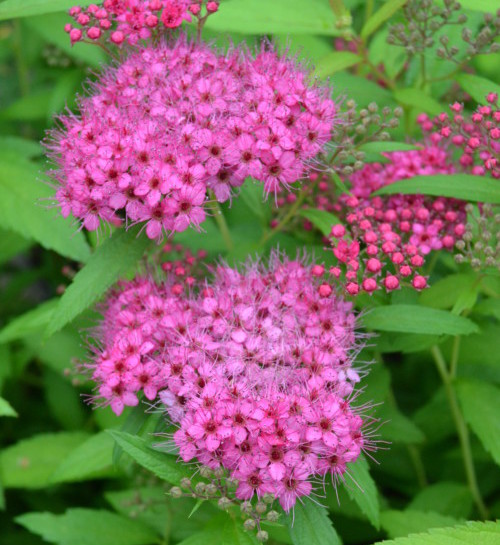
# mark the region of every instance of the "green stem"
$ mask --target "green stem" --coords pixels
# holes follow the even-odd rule
[[[421,488],[425,488],[428,484],[425,468],[424,464],[423,464],[419,449],[414,445],[408,444],[407,448],[409,455],[414,467],[418,483]]]
[[[459,439],[462,452],[464,467],[469,488],[482,519],[488,519],[488,511],[482,499],[478,484],[474,466],[470,442],[468,429],[458,403],[456,393],[453,387],[453,378],[447,368],[446,362],[439,347],[436,345],[431,348],[431,353],[435,361],[436,367],[444,385],[446,394]]]
[[[22,96],[27,96],[29,93],[29,75],[23,54],[22,41],[22,32],[20,20],[14,20],[14,51],[16,62],[16,66],[20,90]]]
[[[364,14],[365,20],[364,18],[365,22],[370,18],[373,13],[374,7],[374,0],[366,0],[365,7],[365,16]]]
[[[227,249],[230,253],[234,248],[234,246],[229,229],[222,210],[220,205],[215,196],[216,195],[211,194],[214,203],[214,218],[223,239],[225,243]]]
[[[453,381],[456,377],[456,374],[460,349],[461,337],[459,336],[454,337],[454,338],[450,363],[450,377]]]

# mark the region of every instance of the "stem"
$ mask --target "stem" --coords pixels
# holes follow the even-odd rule
[[[208,14],[203,17],[199,17],[198,19],[196,37],[196,43],[198,44],[201,42],[202,30],[206,21],[208,17]]]
[[[425,468],[424,464],[423,464],[419,449],[414,445],[407,445],[407,449],[415,470],[416,475],[418,483],[421,488],[425,488],[428,484]]]
[[[374,6],[374,0],[366,0],[365,9],[365,23],[371,16],[373,12]]]
[[[453,379],[447,368],[446,362],[439,347],[436,345],[431,348],[431,353],[434,359],[438,372],[442,379],[450,408],[455,424],[461,447],[464,467],[469,488],[478,509],[480,515],[483,520],[488,518],[488,511],[484,503],[478,486],[471,449],[468,429],[458,403],[456,393],[453,387]]]
[[[19,20],[14,20],[14,51],[16,62],[16,66],[20,91],[22,96],[25,96],[29,94],[29,75],[23,54],[22,45],[22,29]]]
[[[450,370],[449,374],[451,379],[455,379],[456,375],[458,361],[460,348],[461,338],[459,335],[454,338],[453,344],[450,365]]]
[[[394,82],[389,78],[370,61],[368,57],[368,52],[366,48],[364,43],[359,39],[357,43],[358,47],[358,52],[361,56],[363,60],[363,63],[379,80],[383,81],[386,86],[393,91],[396,90],[396,86]]]
[[[211,195],[214,200],[214,218],[217,225],[224,241],[227,249],[229,252],[233,250],[234,246],[229,229],[222,210],[219,203],[213,194]]]

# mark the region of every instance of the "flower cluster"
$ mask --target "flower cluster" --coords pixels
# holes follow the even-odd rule
[[[408,281],[417,290],[427,287],[427,279],[418,273],[424,262],[424,257],[433,250],[452,249],[457,241],[465,232],[466,215],[464,202],[455,199],[417,195],[372,196],[372,193],[384,186],[399,180],[419,175],[449,174],[455,171],[448,153],[436,145],[427,145],[416,150],[383,154],[389,159],[387,163],[371,163],[351,176],[351,195],[343,194],[335,205],[335,211],[345,221],[347,228],[342,225],[334,225],[331,232],[333,252],[339,266],[332,267],[329,272],[338,278],[343,274],[346,292],[356,296],[361,290],[370,293],[383,286],[388,291],[399,288],[402,281]]]
[[[196,459],[210,469],[224,468],[238,483],[235,494],[238,499],[245,500],[270,494],[279,499],[284,509],[289,511],[298,497],[311,494],[314,478],[341,478],[347,464],[357,458],[361,450],[371,446],[362,429],[365,423],[351,403],[354,387],[361,377],[351,365],[356,348],[355,320],[350,303],[343,302],[332,293],[321,295],[313,266],[273,255],[267,267],[258,262],[248,264],[243,272],[221,265],[216,268],[213,281],[204,285],[197,294],[180,295],[173,288],[175,281],[170,275],[160,285],[145,277],[121,284],[109,297],[99,336],[103,346],[91,366],[100,396],[118,413],[127,405],[138,404],[137,393],[142,391],[149,400],[159,398],[170,419],[180,427],[173,437],[181,457],[186,462]]]
[[[117,66],[107,70],[95,85],[93,94],[80,100],[80,116],[68,115],[60,118],[61,128],[53,134],[53,140],[49,145],[58,168],[52,174],[58,185],[56,196],[65,217],[72,213],[89,230],[96,230],[103,221],[118,225],[124,222],[145,223],[147,236],[153,239],[160,238],[163,232],[183,231],[190,225],[198,226],[204,221],[207,190],[211,190],[219,202],[229,200],[234,187],[240,186],[248,175],[262,182],[266,193],[273,192],[298,180],[309,170],[312,161],[330,139],[336,116],[336,105],[328,96],[328,89],[309,84],[309,72],[292,60],[281,56],[271,48],[263,47],[254,57],[247,51],[235,49],[224,55],[218,54],[206,45],[190,43],[183,36],[175,43],[145,47],[131,54]]]
[[[191,21],[190,13],[197,13],[200,3],[187,0],[104,0],[101,6],[92,4],[86,8],[76,6],[70,9],[69,13],[77,26],[68,23],[65,27],[65,31],[69,34],[72,45],[86,38],[93,41],[104,38],[116,45],[120,45],[125,42],[131,45],[135,45],[141,40],[150,38],[154,29],[160,26],[171,29],[179,27],[184,20]]]
[[[477,175],[482,175],[486,174],[496,179],[500,179],[500,112],[497,93],[490,92],[486,97],[487,104],[478,106],[475,112],[469,116],[464,115],[462,104],[457,103],[451,104],[452,116],[443,113],[432,120],[425,114],[420,115],[418,119],[424,133],[428,133],[431,141],[441,145],[450,145],[458,150],[460,154],[459,161],[462,170]]]

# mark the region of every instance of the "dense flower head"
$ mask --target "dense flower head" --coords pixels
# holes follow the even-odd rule
[[[135,45],[142,40],[149,39],[156,28],[173,29],[178,27],[185,21],[191,21],[192,6],[200,6],[199,2],[187,0],[105,0],[100,5],[92,4],[86,8],[75,6],[69,10],[69,14],[74,20],[75,26],[68,24],[64,27],[73,44],[85,39],[96,41],[104,39],[116,45],[126,44]]]
[[[254,56],[247,51],[235,49],[220,55],[207,45],[191,43],[182,37],[173,44],[150,45],[131,53],[115,67],[108,68],[93,87],[93,94],[80,100],[80,116],[68,115],[60,117],[61,128],[53,134],[50,146],[59,169],[52,173],[58,184],[56,197],[65,217],[72,213],[89,230],[95,230],[105,221],[118,226],[124,222],[145,224],[147,236],[153,239],[160,238],[164,232],[184,231],[190,224],[197,227],[204,221],[208,189],[220,203],[230,199],[233,188],[240,186],[248,175],[262,182],[266,193],[273,192],[298,180],[310,169],[312,161],[330,139],[337,108],[328,95],[328,90],[309,83],[307,70],[277,53],[271,46],[265,46]]]
[[[426,144],[419,149],[385,154],[388,163],[370,163],[350,177],[351,195],[343,194],[333,208],[346,225],[333,225],[331,233],[332,249],[338,264],[329,270],[335,277],[344,279],[346,291],[353,296],[363,291],[370,293],[380,288],[391,291],[400,287],[403,282],[408,283],[418,290],[427,287],[427,279],[418,272],[423,265],[427,254],[434,250],[453,249],[455,243],[465,232],[466,215],[464,202],[451,198],[410,195],[372,196],[373,192],[396,181],[419,175],[450,174],[455,171],[450,155],[445,149],[431,144]]]
[[[284,509],[289,511],[298,497],[311,494],[314,479],[341,478],[348,463],[357,459],[361,450],[371,445],[364,432],[365,421],[351,404],[354,387],[361,377],[351,364],[358,346],[351,304],[341,300],[333,293],[320,295],[316,276],[311,265],[273,255],[267,266],[260,262],[248,263],[242,271],[222,264],[215,268],[213,280],[190,292],[173,290],[175,279],[169,274],[161,284],[145,277],[121,284],[108,299],[100,332],[102,347],[91,366],[100,396],[117,414],[127,405],[137,405],[140,390],[151,401],[158,398],[169,419],[178,426],[173,439],[184,462],[194,460],[211,469],[224,468],[238,483],[235,494],[238,499],[245,500],[270,494],[279,499]]]
[[[431,120],[425,113],[419,116],[418,121],[422,129],[435,144],[446,145],[456,149],[459,153],[458,161],[462,170],[477,175],[488,175],[496,179],[500,179],[500,112],[498,100],[498,94],[491,92],[486,97],[486,104],[478,105],[475,111],[469,115],[464,113],[462,104],[456,103],[450,106],[451,114],[442,113]]]

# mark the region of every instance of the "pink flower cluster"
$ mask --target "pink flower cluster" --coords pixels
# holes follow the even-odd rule
[[[463,112],[463,105],[455,103],[451,106],[452,116],[442,113],[432,120],[425,114],[420,115],[418,119],[423,131],[428,134],[431,141],[442,146],[450,144],[460,152],[459,162],[462,169],[475,175],[488,175],[496,179],[500,179],[500,112],[497,93],[489,93],[486,97],[487,104],[478,106],[475,112],[469,116],[465,116]]]
[[[387,164],[376,163],[368,164],[350,177],[352,195],[343,194],[334,208],[337,214],[344,220],[346,225],[334,225],[331,232],[333,253],[339,264],[329,270],[337,278],[342,276],[345,280],[345,290],[353,296],[362,291],[370,293],[382,287],[389,291],[399,288],[402,282],[410,282],[415,289],[420,290],[427,286],[427,279],[418,273],[424,262],[424,257],[433,250],[452,249],[456,241],[464,235],[466,217],[465,202],[450,198],[413,195],[372,196],[372,193],[384,186],[399,180],[419,175],[449,174],[455,171],[448,153],[436,145],[427,145],[421,149],[383,154],[390,160]]]
[[[240,186],[248,175],[262,182],[268,194],[299,180],[308,170],[313,159],[330,139],[335,120],[336,106],[328,97],[328,89],[311,85],[308,72],[294,62],[265,47],[254,57],[244,50],[233,50],[222,56],[205,45],[190,43],[182,36],[175,44],[150,46],[133,53],[116,67],[109,68],[94,86],[92,95],[80,100],[80,116],[70,115],[61,117],[61,129],[55,132],[50,147],[59,169],[51,173],[58,184],[56,196],[65,217],[72,213],[89,230],[96,230],[102,221],[118,225],[124,222],[145,223],[147,236],[153,239],[160,238],[163,232],[183,231],[190,225],[199,226],[204,220],[207,191],[211,189],[220,203],[230,199],[233,188]]]
[[[66,24],[65,31],[69,34],[72,45],[86,38],[96,41],[104,37],[113,44],[120,45],[125,42],[134,45],[143,40],[150,38],[154,29],[162,25],[167,28],[172,29],[179,27],[184,20],[191,21],[190,11],[196,14],[200,4],[189,0],[104,0],[102,5],[92,4],[85,9],[77,6],[70,9],[69,14],[74,20],[77,26]]]
[[[342,478],[347,463],[356,460],[362,449],[372,447],[363,430],[364,423],[358,411],[351,406],[354,387],[361,377],[351,365],[356,348],[355,319],[350,305],[333,295],[320,296],[312,266],[273,255],[267,267],[258,262],[248,264],[243,272],[220,264],[215,271],[214,280],[203,287],[198,294],[179,295],[172,289],[175,281],[170,275],[161,285],[143,277],[123,284],[109,297],[100,333],[103,349],[97,355],[92,367],[99,394],[119,414],[125,405],[137,405],[137,392],[143,391],[146,398],[154,400],[158,395],[170,419],[180,427],[173,438],[185,463],[195,459],[213,469],[223,466],[237,482],[236,497],[243,500],[269,493],[277,497],[285,510],[290,510],[297,498],[311,493],[314,479]]]

